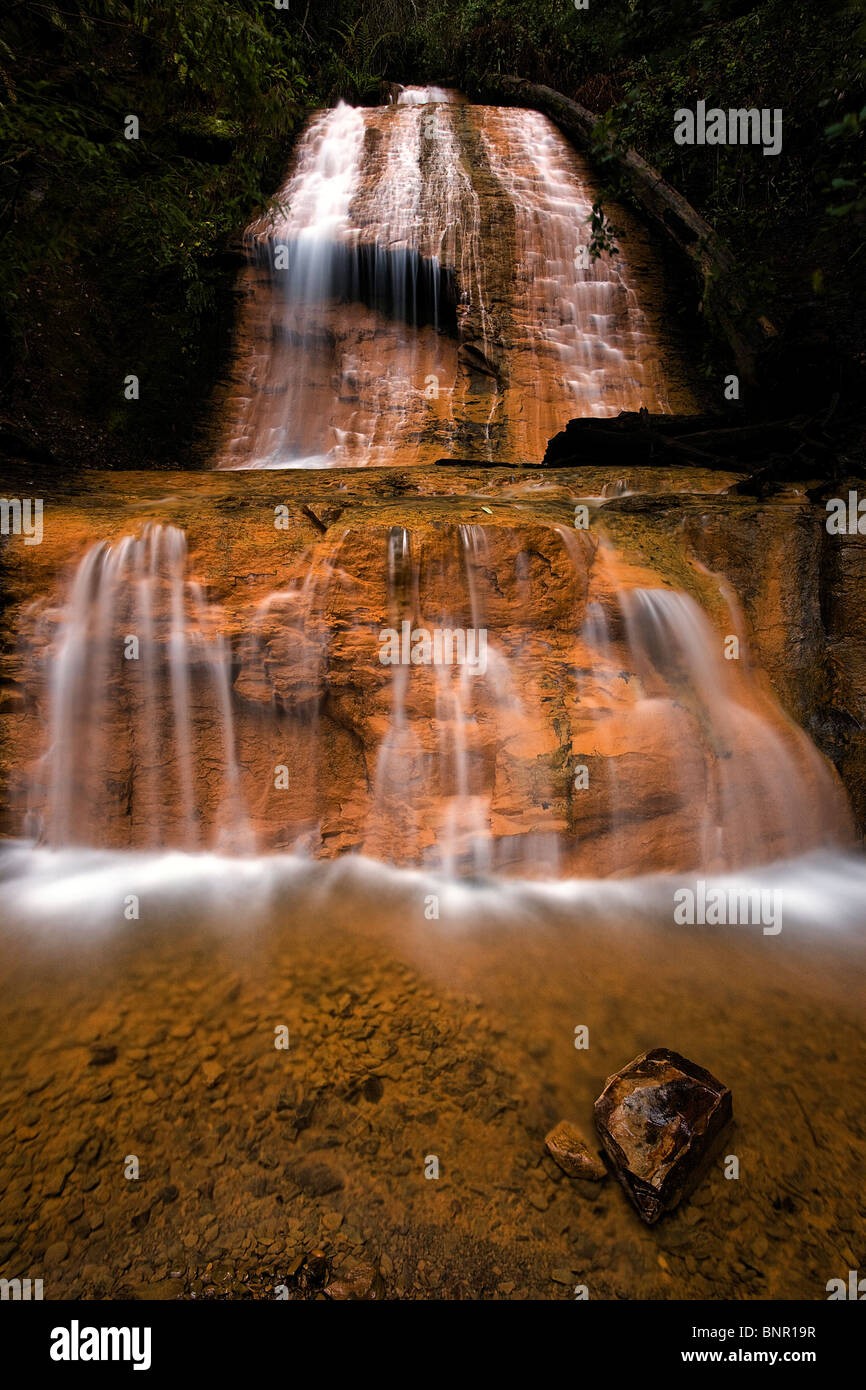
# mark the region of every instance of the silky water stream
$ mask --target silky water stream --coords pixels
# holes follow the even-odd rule
[[[594,1297],[823,1297],[826,1280],[866,1263],[857,1199],[866,1145],[860,1084],[866,874],[844,785],[804,728],[796,676],[818,611],[810,576],[793,572],[790,601],[777,600],[772,555],[754,558],[767,584],[718,561],[737,526],[764,521],[750,503],[719,509],[722,474],[537,468],[547,440],[572,416],[691,408],[643,233],[634,226],[615,257],[588,257],[592,186],[581,160],[543,116],[474,105],[440,89],[408,89],[388,107],[336,107],[309,122],[274,209],[249,226],[232,372],[215,407],[214,471],[149,480],[110,474],[92,494],[60,500],[38,555],[7,552],[15,699],[4,745],[8,837],[0,854],[4,959],[1,1272],[44,1277],[47,1296],[232,1297],[368,1292],[387,1297],[570,1297],[580,1284]],[[544,1133],[564,1115],[592,1134],[591,1104],[611,1072],[650,1046],[671,1046],[719,1076],[733,1091],[738,1182],[712,1168],[691,1201],[651,1229],[639,1223],[617,1184],[570,1183],[543,1153]],[[766,522],[784,537],[806,523],[808,503],[791,495]]]

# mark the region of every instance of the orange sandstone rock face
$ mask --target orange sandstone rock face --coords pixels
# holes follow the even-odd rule
[[[449,473],[450,497],[435,496],[436,477],[419,469],[419,496],[405,499],[397,472],[309,477],[264,474],[185,476],[182,505],[171,478],[133,484],[124,478],[124,499],[111,498],[112,479],[89,500],[59,506],[42,543],[9,567],[10,614],[17,636],[4,740],[9,830],[39,834],[54,843],[268,852],[301,848],[321,857],[356,851],[404,865],[428,864],[464,874],[623,875],[654,870],[725,869],[796,853],[851,834],[844,795],[829,765],[782,709],[758,663],[762,643],[805,710],[815,693],[801,673],[821,666],[819,647],[782,670],[786,641],[802,626],[803,612],[783,607],[770,575],[754,591],[771,595],[747,620],[688,541],[681,522],[706,506],[718,479],[699,476],[669,510],[620,516],[613,503],[592,502],[589,529],[574,528],[575,497],[600,498],[605,479],[568,471],[549,484],[543,475]],[[476,644],[476,663],[425,659],[425,633],[434,657],[436,633]],[[739,632],[740,656],[726,661],[725,640]],[[721,511],[713,563],[727,548]],[[395,641],[398,660],[383,660]]]
[[[342,106],[315,117],[299,145],[276,212],[253,224],[246,235],[250,263],[239,279],[240,311],[233,368],[217,413],[218,467],[347,466],[430,463],[442,455],[523,461],[541,457],[548,438],[572,415],[615,415],[620,409],[689,410],[695,403],[664,319],[657,265],[651,265],[645,234],[624,210],[617,209],[618,253],[593,261],[588,254],[593,188],[586,165],[548,119],[536,112],[477,106],[454,100],[358,109]]]
[[[622,256],[587,258],[592,193],[579,157],[537,112],[479,107],[423,90],[413,104],[322,112],[303,136],[277,209],[250,226],[234,375],[222,404],[220,466],[213,474],[94,480],[92,496],[56,495],[40,546],[11,555],[7,650],[14,652],[3,701],[7,828],[51,843],[368,856],[465,874],[622,875],[681,869],[728,870],[846,840],[851,820],[837,776],[790,715],[820,731],[831,698],[815,567],[820,550],[812,508],[795,495],[773,508],[722,495],[737,475],[634,467],[531,470],[432,467],[439,454],[511,461],[542,456],[546,441],[569,417],[692,407],[679,379],[636,227],[620,214]],[[862,749],[843,759],[856,783]]]

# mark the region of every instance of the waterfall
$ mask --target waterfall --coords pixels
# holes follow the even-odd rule
[[[549,120],[536,111],[485,109],[481,133],[492,171],[507,193],[516,213],[515,286],[512,307],[515,337],[528,345],[532,377],[540,383],[550,377],[563,379],[573,415],[615,415],[638,399],[650,409],[665,408],[667,399],[655,355],[658,351],[640,307],[636,289],[621,255],[592,258],[589,252],[592,197],[575,155]],[[538,412],[532,434],[544,433],[549,425],[549,414]],[[538,410],[536,398],[530,393],[523,406],[526,412]]]
[[[716,870],[753,861],[767,859],[808,851],[823,843],[832,843],[845,821],[844,801],[827,765],[802,730],[787,719],[750,670],[747,653],[740,649],[735,659],[725,660],[719,635],[690,596],[665,589],[633,589],[621,595],[626,643],[638,687],[630,717],[634,721],[659,719],[670,732],[685,725],[685,711],[693,746],[703,749],[704,782],[697,792],[688,775],[690,759],[674,738],[668,747],[671,780],[690,815],[700,817],[697,841],[700,864]]]
[[[140,535],[94,546],[82,557],[63,608],[47,611],[37,649],[51,676],[47,697],[49,749],[30,779],[30,829],[50,844],[285,850],[325,856],[348,851],[453,875],[624,876],[659,869],[730,870],[845,841],[851,823],[838,779],[804,733],[786,717],[742,647],[736,660],[725,660],[720,632],[688,593],[652,584],[650,572],[625,567],[612,548],[561,524],[522,523],[507,511],[493,523],[460,522],[335,530],[294,559],[294,578],[265,597],[231,649],[225,613],[190,574],[185,534],[173,526],[147,525]]]
[[[479,725],[479,710],[489,711],[496,739],[502,738],[509,719],[525,717],[509,676],[507,657],[497,640],[489,641],[486,584],[482,569],[486,556],[486,540],[481,527],[461,525],[448,529],[446,545],[429,555],[424,536],[413,537],[406,528],[394,528],[388,538],[388,617],[393,632],[419,634],[454,633],[483,634],[485,657],[483,672],[466,663],[410,661],[392,667],[390,715],[387,730],[376,755],[372,799],[367,819],[365,849],[381,858],[423,863],[450,874],[486,874],[501,855],[493,851],[491,830],[492,782],[489,737]],[[552,870],[556,859],[552,853],[544,862]]]
[[[389,106],[356,108],[343,104],[313,118],[298,145],[292,169],[273,206],[246,229],[247,267],[233,381],[223,404],[219,468],[326,467],[433,461],[444,454],[512,460],[541,458],[548,438],[573,414],[611,415],[622,409],[669,409],[661,366],[661,325],[648,322],[639,275],[626,263],[627,247],[594,261],[589,256],[591,193],[586,167],[549,120],[535,112],[470,105],[439,88],[404,88]]]
[[[187,576],[187,540],[179,527],[147,524],[139,536],[93,546],[79,563],[65,607],[57,618],[50,666],[48,752],[37,768],[30,791],[29,827],[53,847],[114,843],[196,849],[209,844],[237,850],[253,847],[244,811],[235,742],[230,656],[218,614],[208,603],[200,585]]]
[[[828,535],[821,488],[735,472],[707,453],[659,467],[625,436],[638,417],[591,429],[592,459],[544,463],[546,441],[571,419],[629,411],[696,411],[677,378],[642,242],[627,221],[620,254],[588,256],[594,190],[583,161],[539,113],[474,105],[443,87],[404,87],[380,107],[336,106],[308,122],[276,202],[247,227],[231,381],[223,384],[212,469],[67,471],[35,450],[12,462],[10,491],[47,491],[40,543],[18,536],[14,516],[34,498],[0,498],[4,673],[0,682],[0,839],[2,1298],[37,1284],[50,1299],[372,1301],[445,1297],[504,1299],[822,1298],[863,1271],[861,1060],[866,867],[842,779],[805,730],[837,757],[861,820],[866,806],[866,632],[854,609],[866,583],[864,537]],[[367,52],[368,28],[351,25],[341,51]],[[807,429],[826,439],[833,408]]]
[[[732,870],[848,841],[851,817],[835,772],[784,712],[748,653],[745,621],[728,589],[713,595],[714,576],[686,551],[664,568],[623,558],[604,531],[599,505],[643,486],[616,466],[578,498],[575,481],[493,482],[487,503],[466,488],[443,489],[439,470],[418,469],[421,485],[407,497],[409,468],[457,449],[477,458],[541,458],[545,441],[568,417],[667,404],[670,384],[645,287],[623,256],[587,257],[592,194],[584,165],[551,123],[534,111],[474,106],[442,88],[402,88],[386,107],[337,106],[310,121],[275,205],[249,226],[234,389],[227,401],[221,468],[265,469],[407,464],[406,476],[326,474],[320,510],[299,503],[318,539],[286,547],[254,529],[217,604],[202,587],[214,550],[167,523],[86,550],[60,607],[45,607],[30,662],[49,751],[31,769],[27,828],[50,845],[282,852],[325,858],[351,854],[456,876],[629,877],[652,871]],[[722,598],[742,649],[727,661],[715,600]],[[223,481],[232,496],[270,497],[267,477]],[[589,531],[570,525],[578,499],[594,512]]]

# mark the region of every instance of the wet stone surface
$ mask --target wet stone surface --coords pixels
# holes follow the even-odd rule
[[[46,950],[31,959],[3,946],[8,987],[2,1007],[6,1052],[0,1103],[0,1154],[4,1183],[0,1221],[2,1273],[44,1278],[46,1298],[569,1299],[582,1283],[594,1298],[824,1297],[826,1279],[864,1263],[866,1233],[855,1196],[866,1148],[862,1109],[839,1085],[838,1057],[863,1058],[855,1027],[830,999],[800,999],[790,986],[742,985],[739,1003],[707,1013],[704,1001],[690,1000],[676,969],[638,1021],[630,1006],[643,968],[633,940],[617,956],[607,938],[568,946],[561,933],[523,943],[520,970],[506,936],[462,943],[379,940],[320,922],[304,936],[283,927],[234,944],[191,927],[80,946],[74,964]],[[589,1134],[591,1104],[616,1062],[667,1029],[676,1004],[683,1048],[714,1062],[742,1038],[741,1054],[731,1059],[741,1179],[726,1181],[722,1159],[713,1164],[691,1198],[653,1227],[643,1226],[618,1183],[571,1181],[543,1148],[545,1137],[569,1109]],[[572,1047],[573,981],[593,980],[580,1009],[591,1019],[593,1047],[579,1054]],[[827,1113],[817,1149],[802,1115],[821,1105]],[[288,1049],[273,1046],[280,1026],[289,1029]]]
[[[596,1127],[618,1178],[644,1221],[651,1225],[667,1210],[673,1209],[697,1180],[732,1121],[732,1093],[703,1068],[664,1047],[642,1054],[610,1078],[594,1106]]]
[[[603,1163],[592,1153],[587,1142],[576,1125],[572,1121],[563,1120],[558,1123],[545,1139],[545,1149],[567,1176],[594,1181],[602,1181],[607,1175],[607,1171]]]

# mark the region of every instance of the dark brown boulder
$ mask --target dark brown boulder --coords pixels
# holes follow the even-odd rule
[[[674,1207],[696,1182],[719,1145],[732,1118],[732,1093],[707,1071],[668,1048],[656,1048],[640,1056],[608,1079],[594,1106],[596,1128],[617,1175],[645,1223],[653,1224],[664,1212]]]

